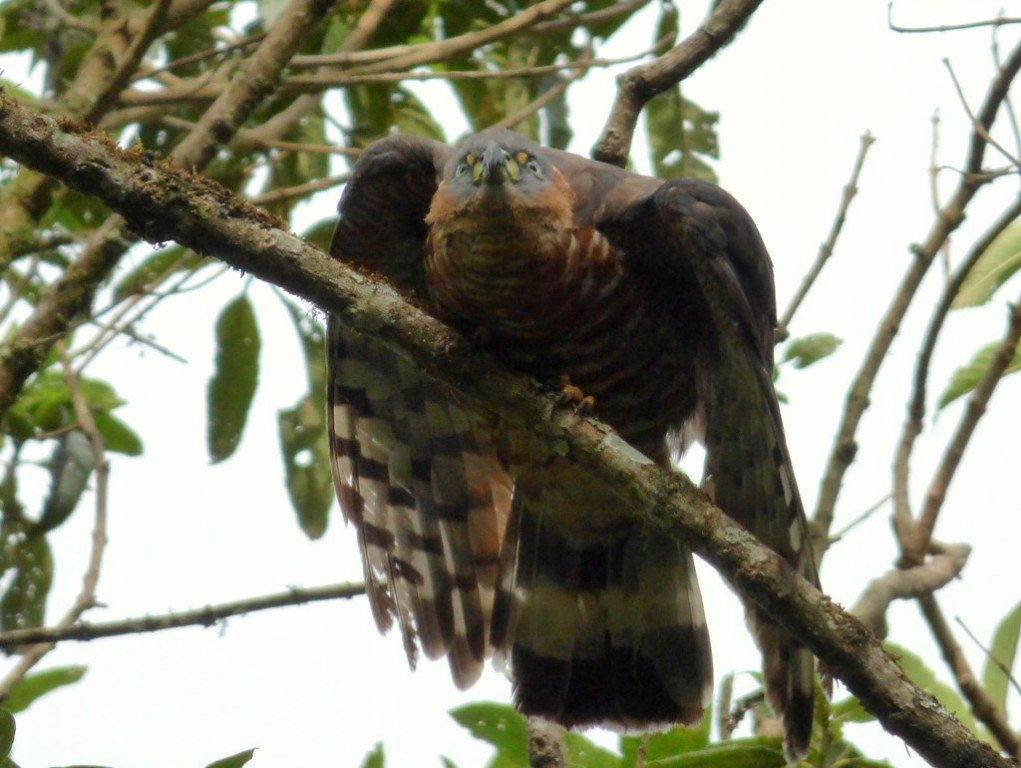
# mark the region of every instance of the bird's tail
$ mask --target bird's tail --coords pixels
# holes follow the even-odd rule
[[[606,538],[571,541],[563,533],[571,528],[551,519],[556,513],[518,493],[511,524],[518,527],[519,536],[507,535],[507,542],[519,541],[514,572],[503,577],[494,611],[493,642],[498,648],[509,645],[516,705],[525,714],[545,716],[567,726],[603,726],[618,729],[667,727],[698,722],[711,696],[713,678],[709,640],[691,552],[661,534],[625,528]]]

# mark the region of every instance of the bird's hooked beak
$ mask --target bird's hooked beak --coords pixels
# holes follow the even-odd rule
[[[490,142],[484,149],[481,155],[475,158],[474,162],[470,162],[472,173],[472,180],[474,184],[498,185],[508,181],[517,182],[520,178],[520,164],[512,155],[495,142]]]

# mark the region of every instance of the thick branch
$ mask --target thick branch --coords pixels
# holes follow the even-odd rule
[[[492,412],[571,459],[599,483],[614,487],[637,519],[677,537],[721,571],[742,594],[756,603],[803,641],[890,731],[900,736],[934,765],[956,768],[1011,765],[946,712],[932,696],[912,683],[871,632],[799,577],[778,556],[718,510],[685,476],[658,468],[599,423],[559,408],[555,398],[538,395],[534,384],[524,376],[507,373],[447,327],[401,300],[395,291],[354,272],[273,225],[268,216],[235,199],[215,184],[124,152],[96,137],[65,133],[53,122],[7,100],[0,102],[0,152],[102,200],[125,217],[131,227],[153,242],[173,240],[276,284],[338,316],[344,322],[411,359],[425,373],[455,390],[472,406]]]

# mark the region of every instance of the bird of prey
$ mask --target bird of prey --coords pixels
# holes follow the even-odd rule
[[[634,449],[666,468],[696,438],[707,448],[704,486],[719,506],[787,560],[794,572],[819,585],[772,382],[775,300],[771,262],[753,221],[733,197],[714,185],[693,179],[662,181],[534,143],[509,130],[478,133],[456,147],[405,134],[384,138],[363,151],[342,195],[331,255],[384,277],[425,310],[462,332],[508,366],[575,392]],[[344,517],[357,529],[371,609],[382,632],[398,622],[412,667],[420,650],[432,658],[447,656],[457,686],[471,686],[489,656],[509,663],[518,710],[569,725],[646,729],[699,721],[711,696],[713,667],[704,613],[690,551],[664,534],[637,524],[611,488],[600,488],[557,454],[529,452],[527,438],[508,437],[486,414],[476,413],[398,354],[331,317],[328,324],[329,428],[335,482]],[[747,617],[762,653],[767,701],[783,721],[788,758],[806,754],[812,729],[815,660],[806,648],[752,605]]]

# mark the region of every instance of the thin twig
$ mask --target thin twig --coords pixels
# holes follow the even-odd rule
[[[938,33],[971,29],[989,26],[997,27],[1012,24],[1021,23],[1021,18],[999,16],[993,19],[974,22],[946,25],[907,27],[897,25],[892,21],[893,0],[889,0],[887,10],[887,18],[888,28],[892,31],[905,34],[922,33]]]
[[[949,281],[945,284],[941,297],[933,310],[917,356],[913,381],[913,388],[893,465],[893,494],[894,504],[893,521],[902,546],[910,539],[914,523],[909,496],[910,459],[916,439],[922,432],[926,410],[927,384],[931,362],[938,339],[954,301],[967,278],[980,258],[996,238],[1021,215],[1021,197],[1003,212],[990,228],[976,241]]]
[[[65,346],[61,341],[58,345],[65,377],[78,425],[89,439],[93,456],[95,487],[95,509],[90,553],[79,594],[60,620],[54,626],[57,630],[69,628],[88,610],[96,605],[96,594],[107,537],[107,501],[109,466],[105,451],[105,444],[82,393],[78,376],[73,370]],[[0,681],[0,701],[6,699],[15,685],[47,654],[55,647],[55,643],[41,640],[20,650],[19,659]]]
[[[975,716],[986,725],[997,740],[1003,750],[1017,759],[1021,759],[1021,739],[1011,726],[995,703],[991,700],[973,672],[942,613],[934,594],[919,598],[919,605],[945,660],[952,672],[960,690],[968,701]]]
[[[831,536],[830,541],[831,545],[838,542],[856,527],[870,518],[886,504],[892,498],[892,494],[887,493],[881,498],[848,523],[841,529]]]
[[[560,98],[570,85],[583,75],[584,70],[580,69],[561,79],[557,83],[515,112],[494,123],[489,127],[493,129],[512,128],[530,117],[543,108]]]
[[[994,358],[979,384],[972,393],[953,437],[947,447],[937,470],[931,481],[924,506],[902,556],[907,563],[922,562],[926,552],[949,486],[978,424],[985,412],[992,395],[1014,357],[1021,339],[1021,298],[1018,304],[1010,305],[1007,330]]]
[[[990,662],[996,666],[1015,690],[1021,695],[1021,684],[1013,674],[1011,669],[992,653],[992,650],[982,643],[960,617],[955,617],[955,622],[959,625],[969,638],[983,653]]]
[[[82,118],[87,122],[92,123],[102,117],[117,100],[129,82],[132,74],[137,71],[138,66],[149,47],[160,34],[172,0],[156,0],[148,10],[141,28],[135,35],[129,47],[119,59],[115,71],[104,81],[102,90],[95,96],[92,106]]]
[[[826,263],[833,254],[837,240],[844,224],[851,203],[858,191],[858,182],[868,150],[876,140],[868,130],[860,137],[860,145],[850,178],[843,189],[840,205],[826,240],[821,245],[816,260],[806,274],[778,324],[776,340],[780,341],[787,337],[794,314],[817,279]]]
[[[1016,168],[1021,168],[1021,160],[998,142],[989,132],[989,128],[979,121],[971,109],[960,83],[949,59],[944,58],[943,62],[951,78],[954,88],[963,108],[971,121],[974,130],[985,142],[998,150]]]
[[[840,423],[823,476],[814,517],[813,539],[820,549],[825,548],[843,478],[854,459],[857,449],[856,437],[859,424],[869,404],[869,398],[874,382],[905,316],[929,267],[947,239],[963,220],[966,208],[980,187],[989,181],[979,178],[987,144],[978,130],[972,129],[963,173],[952,196],[940,210],[932,227],[923,242],[914,249],[914,256],[895,295],[879,323],[861,366],[848,391]],[[1011,84],[1021,68],[1021,42],[1013,50],[989,85],[975,124],[988,130],[1008,95]]]
[[[243,38],[232,43],[226,44],[220,47],[177,58],[170,62],[165,66],[155,69],[143,69],[130,77],[129,83],[154,78],[161,74],[211,58],[215,58],[253,46],[259,42],[265,37],[265,33],[260,32]]]
[[[305,184],[279,188],[251,198],[251,202],[256,205],[265,206],[291,199],[301,199],[315,193],[345,184],[350,174],[344,173],[319,179]]]
[[[301,605],[322,601],[352,598],[365,593],[363,584],[351,583],[309,588],[292,588],[285,592],[208,606],[198,609],[98,623],[77,622],[70,626],[12,630],[0,633],[0,648],[8,649],[34,643],[53,643],[71,641],[87,641],[116,636],[134,635],[192,626],[209,627],[230,617],[285,607]]]

